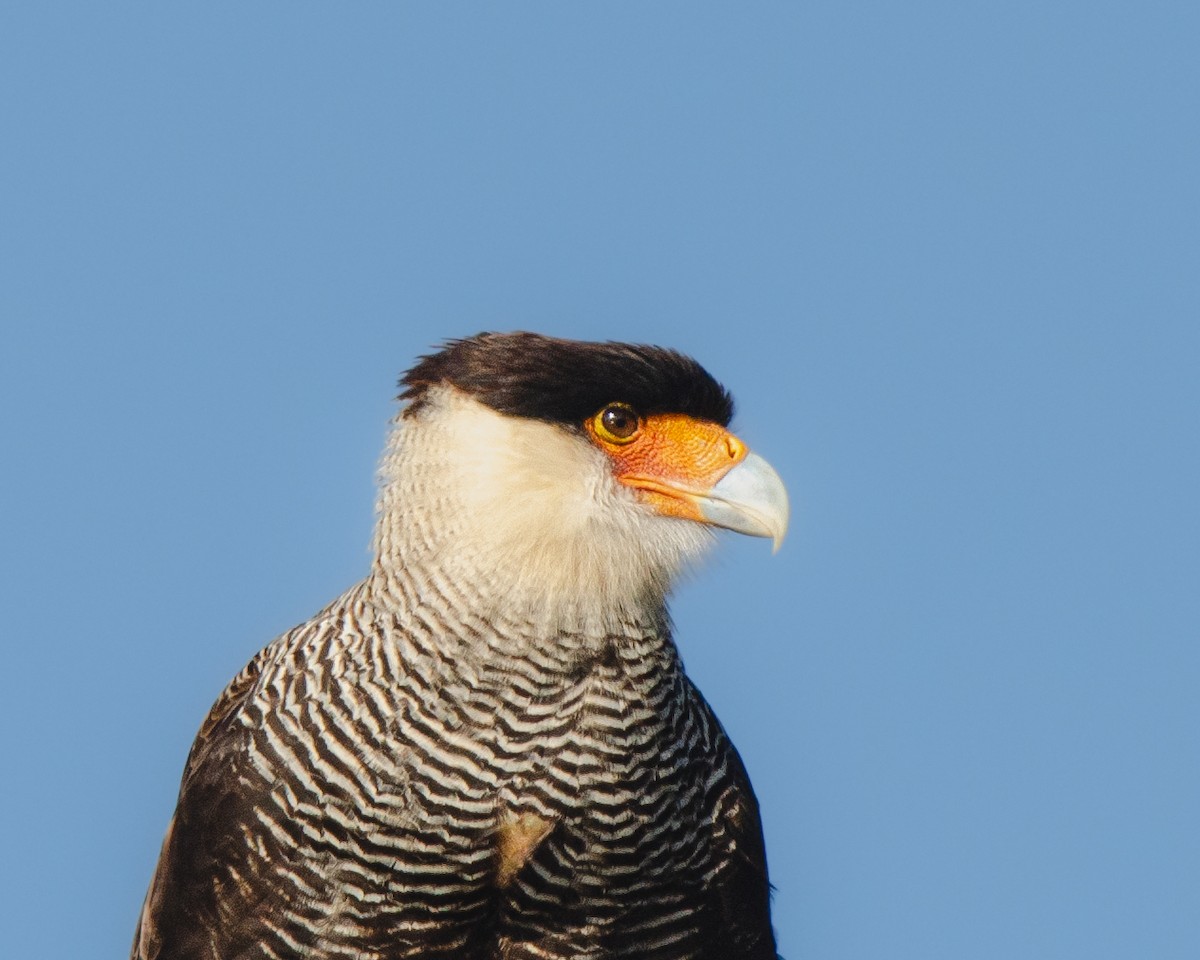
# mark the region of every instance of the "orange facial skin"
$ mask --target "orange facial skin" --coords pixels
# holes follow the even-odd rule
[[[599,422],[601,413],[586,421],[585,428],[590,438],[613,462],[615,479],[635,490],[640,498],[665,515],[703,522],[704,518],[695,499],[708,491],[749,453],[747,446],[731,432],[718,424],[679,414],[656,414],[640,418],[638,431],[630,438],[622,441],[607,439]]]

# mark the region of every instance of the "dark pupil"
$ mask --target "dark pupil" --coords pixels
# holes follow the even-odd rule
[[[610,407],[604,411],[602,421],[606,429],[615,436],[623,439],[632,435],[636,429],[637,423],[636,417],[631,411],[617,407]]]

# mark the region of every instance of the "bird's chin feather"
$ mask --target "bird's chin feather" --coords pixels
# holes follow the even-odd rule
[[[507,606],[523,601],[542,615],[601,620],[650,608],[658,609],[676,576],[702,555],[712,536],[702,524],[661,516],[635,499],[634,493],[614,480],[608,460],[580,433],[549,423],[500,414],[449,386],[430,391],[416,416],[398,417],[381,469],[380,515],[376,540],[380,566],[399,564],[418,553],[435,562],[447,575],[470,578],[473,587],[503,600]]]

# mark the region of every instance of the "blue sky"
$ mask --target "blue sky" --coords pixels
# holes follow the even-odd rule
[[[1200,147],[1197,7],[1183,3],[307,4],[25,4],[0,14],[0,427],[0,531],[7,660],[0,686],[7,941],[14,957],[114,957],[126,950],[194,731],[223,684],[271,637],[308,616],[364,573],[373,515],[373,475],[401,371],[438,340],[490,328],[663,343],[694,354],[736,392],[739,432],[780,470],[793,492],[793,528],[782,552],[731,535],[673,603],[684,659],[744,754],[763,806],[781,951],[790,960],[1196,957],[1200,947],[1200,508]]]

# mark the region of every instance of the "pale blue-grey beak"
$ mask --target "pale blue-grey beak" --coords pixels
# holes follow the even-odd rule
[[[750,453],[718,482],[695,501],[706,522],[747,535],[772,538],[774,552],[779,549],[787,529],[789,518],[789,503],[786,489],[777,472],[760,456]]]

